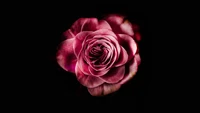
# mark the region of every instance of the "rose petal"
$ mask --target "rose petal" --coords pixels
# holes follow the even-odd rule
[[[123,22],[124,18],[125,17],[120,15],[114,14],[110,15],[108,15],[105,19],[109,24],[116,25],[121,25]]]
[[[73,33],[72,33],[71,29],[69,29],[63,33],[64,39],[76,38],[75,37]]]
[[[135,35],[134,34],[133,30],[132,25],[129,21],[127,21],[123,22],[120,26],[121,31],[123,34],[127,34],[131,36]]]
[[[110,15],[104,19],[110,24],[110,25],[113,31],[118,34],[126,34],[132,36],[134,36],[134,33],[136,29],[137,31],[136,26],[136,25],[131,24],[128,20],[124,21],[124,19],[125,17],[121,15],[113,14],[111,15]]]
[[[123,84],[130,80],[131,79],[135,76],[138,69],[137,58],[133,58],[129,63],[128,65],[127,63],[126,71],[124,77],[119,83],[119,84]]]
[[[85,75],[80,69],[79,66],[76,66],[75,71],[77,79],[82,85],[87,87],[88,88],[93,88],[98,86],[104,83],[104,81],[99,78],[92,76]]]
[[[93,31],[97,30],[98,23],[98,19],[96,18],[88,18],[86,22],[85,22],[83,27],[82,27],[81,31]]]
[[[80,18],[74,22],[70,29],[71,29],[72,33],[76,36],[79,32],[81,32],[82,29],[85,23],[87,22],[88,18]]]
[[[141,40],[141,36],[139,32],[135,32],[134,37],[134,38],[136,41],[140,41]]]
[[[72,46],[74,42],[74,38],[70,38],[72,39],[68,39],[62,42],[59,49],[57,53],[57,61],[60,66],[67,71],[74,73],[75,72],[75,68],[76,62],[77,62],[76,57],[74,53],[73,48]]]
[[[74,52],[76,56],[77,58],[79,54],[82,49],[83,45],[84,44],[82,44],[84,40],[91,32],[89,31],[83,31],[85,32],[78,33],[75,38],[75,41],[73,45]]]
[[[121,52],[117,61],[115,62],[114,66],[116,67],[124,65],[128,60],[128,55],[125,49],[121,46]]]
[[[88,88],[88,92],[93,96],[102,96],[107,95],[111,93],[115,92],[120,89],[121,85],[119,84],[104,84],[97,87],[93,88]]]
[[[120,44],[120,45],[124,47],[127,52],[129,57],[128,56],[128,61],[133,58],[133,57],[135,54],[137,50],[137,47],[136,42],[132,39],[133,38],[128,35],[124,34],[118,34],[118,41]]]
[[[99,26],[98,24],[97,29],[107,29],[112,30],[112,29],[108,22],[104,20],[100,20],[99,22]]]
[[[141,59],[139,54],[136,54],[135,57],[136,60],[138,65],[142,64],[141,63]]]
[[[110,25],[112,29],[115,33],[122,33],[120,26],[123,22],[124,20],[124,16],[119,15],[115,14],[111,14],[113,15],[107,15],[109,16],[104,19],[110,24]]]
[[[121,66],[119,67],[115,67],[111,69],[108,73],[103,76],[99,77],[102,79],[107,83],[116,83],[121,80],[124,76],[125,72],[125,66]]]

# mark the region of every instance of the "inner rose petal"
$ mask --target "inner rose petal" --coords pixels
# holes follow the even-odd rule
[[[88,45],[84,53],[85,53],[85,58],[88,62],[91,67],[95,70],[98,71],[102,70],[106,68],[106,64],[104,63],[107,61],[103,61],[108,59],[111,55],[113,50],[113,46],[106,40],[100,39],[102,40],[98,40],[94,41],[91,45]],[[99,47],[99,51],[100,51],[102,52],[98,55],[96,57],[94,53],[92,54],[90,54],[92,50],[93,53],[94,51],[93,50],[96,46],[96,48]],[[103,56],[104,58],[104,60],[103,60],[102,59]]]
[[[84,32],[78,33],[76,37],[75,36],[75,40],[73,44],[73,49],[76,56],[77,58],[78,56],[79,55],[81,50],[82,50],[83,46],[82,46],[85,39],[91,32],[90,31],[86,31]]]

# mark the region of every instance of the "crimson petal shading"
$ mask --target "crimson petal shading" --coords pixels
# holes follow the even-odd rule
[[[102,79],[107,83],[116,83],[121,80],[124,76],[125,72],[125,66],[121,66],[119,67],[115,67],[111,69],[108,73],[103,76],[99,77]]]
[[[70,72],[75,73],[75,66],[77,62],[76,57],[73,50],[72,46],[74,42],[74,38],[70,38],[72,39],[68,39],[62,42],[60,45],[59,49],[57,53],[57,56],[56,56],[58,64],[65,70]]]
[[[88,92],[93,96],[102,96],[107,95],[111,93],[115,92],[120,89],[121,85],[119,84],[104,84],[97,87],[93,88],[88,88]]]
[[[124,65],[128,60],[128,55],[125,49],[121,46],[121,49],[118,60],[115,62],[114,67],[116,67]]]
[[[118,34],[118,41],[120,44],[120,45],[124,47],[127,52],[129,57],[128,56],[128,61],[132,59],[135,54],[137,50],[137,45],[135,41],[134,42],[133,38],[128,35],[124,34]]]
[[[137,58],[133,58],[132,61],[131,59],[128,65],[127,63],[128,67],[126,67],[126,71],[124,77],[119,83],[119,84],[123,84],[130,80],[131,79],[135,76],[138,69],[138,67]]]
[[[98,86],[104,83],[104,81],[97,77],[85,75],[80,69],[79,66],[76,65],[75,72],[77,79],[82,85],[87,87],[88,88],[93,88]]]

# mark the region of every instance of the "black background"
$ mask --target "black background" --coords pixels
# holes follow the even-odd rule
[[[90,109],[113,109],[117,110],[119,109],[136,112],[142,112],[146,110],[154,109],[151,94],[155,94],[152,90],[152,66],[151,62],[152,54],[151,48],[152,38],[150,30],[150,11],[144,9],[136,5],[126,4],[100,4],[72,6],[68,4],[60,6],[49,5],[37,5],[37,7],[27,5],[27,6],[14,12],[18,15],[15,21],[19,26],[23,28],[20,32],[22,36],[25,36],[22,41],[23,45],[21,47],[25,56],[19,60],[20,63],[25,62],[21,69],[22,73],[26,76],[19,76],[18,79],[21,78],[23,82],[18,83],[22,85],[16,91],[22,98],[20,99],[26,106],[36,108],[44,108],[57,106],[65,109],[77,107],[77,108],[85,106],[86,111],[93,111]],[[66,30],[80,17],[96,17],[100,19],[107,14],[111,14],[114,13],[126,15],[128,20],[135,24],[139,25],[142,39],[139,43],[140,53],[142,61],[137,74],[131,81],[122,86],[120,90],[112,94],[102,97],[93,97],[88,93],[86,88],[81,86],[76,79],[74,75],[67,72],[60,68],[55,59],[58,44],[61,42],[61,35]]]

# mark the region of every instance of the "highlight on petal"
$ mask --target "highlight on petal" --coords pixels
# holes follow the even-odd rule
[[[108,73],[103,76],[99,77],[102,79],[107,83],[116,83],[121,80],[124,76],[125,72],[125,66],[121,66],[119,67],[115,67],[111,69]]]
[[[104,81],[97,77],[85,75],[80,69],[79,66],[76,66],[75,72],[77,79],[82,85],[87,87],[88,88],[93,88],[98,86],[104,83]]]
[[[103,84],[99,86],[94,88],[88,88],[88,92],[93,96],[104,96],[112,93],[115,92],[120,89],[121,85],[119,84]]]
[[[122,33],[125,34],[132,36],[134,35],[134,33],[132,25],[129,21],[126,20],[126,21],[121,24],[120,27]]]
[[[77,59],[74,53],[73,48],[72,46],[74,42],[74,38],[70,38],[72,39],[68,39],[62,42],[60,45],[59,49],[57,53],[57,56],[56,56],[58,64],[65,70],[70,72],[75,73],[75,66],[77,62]]]
[[[138,69],[138,67],[137,58],[133,58],[129,63],[128,65],[127,63],[126,71],[124,77],[119,83],[119,84],[123,84],[130,80],[131,79],[135,76]]]
[[[139,54],[136,54],[135,57],[136,60],[138,65],[142,64],[141,63],[141,58]]]
[[[137,45],[135,41],[134,42],[133,38],[128,35],[124,34],[118,34],[118,41],[120,44],[120,45],[124,47],[127,52],[129,57],[128,60],[128,61],[132,59],[135,54],[137,50]]]

